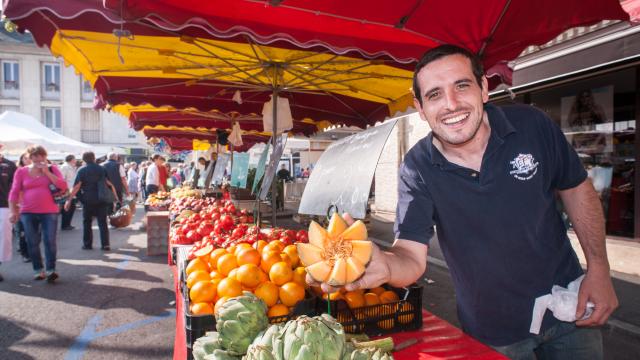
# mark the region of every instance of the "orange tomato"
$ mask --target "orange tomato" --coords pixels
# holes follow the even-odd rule
[[[216,296],[217,290],[213,283],[209,281],[199,281],[190,289],[189,294],[191,301],[195,303],[204,302],[213,302]]]
[[[285,305],[291,307],[295,305],[300,301],[304,299],[305,295],[305,291],[303,286],[294,282],[288,282],[281,286],[279,290],[279,297],[281,302]]]
[[[346,292],[343,296],[348,305],[351,309],[359,308],[365,305],[365,301],[364,297],[361,292],[355,291]]]
[[[199,258],[194,258],[196,259],[191,260],[187,266],[185,270],[187,276],[188,276],[193,272],[199,270],[210,272],[208,263]]]
[[[191,313],[194,315],[207,315],[212,314],[214,313],[214,309],[211,303],[195,303],[191,305]]]
[[[252,248],[250,244],[246,243],[241,243],[237,245],[236,246],[236,247],[233,253],[233,254],[237,256],[241,251]]]
[[[368,306],[376,305],[380,304],[380,300],[377,294],[370,292],[364,294],[365,305]]]
[[[301,267],[298,267],[293,270],[293,274],[292,281],[304,286],[305,287],[307,287],[306,278],[306,271],[304,267],[300,266]]]
[[[239,266],[246,264],[251,264],[260,265],[261,261],[261,256],[259,252],[255,249],[249,247],[249,248],[241,250],[236,254],[236,259]]]
[[[384,292],[386,291],[386,289],[382,287],[376,287],[371,289],[370,288],[369,292],[373,293],[379,296]]]
[[[265,273],[269,273],[270,270],[272,265],[278,262],[282,262],[282,259],[279,252],[273,251],[263,251],[261,258],[261,262],[260,266]]]
[[[227,276],[227,278],[231,278],[237,280],[237,272],[238,268],[235,268],[231,270]]]
[[[219,273],[225,276],[227,276],[233,269],[238,267],[237,261],[235,256],[232,254],[224,254],[218,259],[217,264],[217,269]]]
[[[276,251],[279,253],[283,251],[285,247],[285,244],[279,240],[275,240],[270,242],[263,248],[263,254],[266,250],[266,252],[271,251]]]
[[[293,267],[297,267],[299,264],[299,257],[297,251],[297,249],[295,245],[289,245],[284,248],[283,253],[287,254],[291,260],[292,266]]]
[[[190,288],[196,283],[200,281],[208,281],[211,279],[209,275],[206,271],[200,270],[196,270],[191,273],[187,278],[186,283],[187,287]]]
[[[268,309],[268,314],[267,312],[268,317],[276,317],[285,316],[289,314],[289,308],[286,306],[282,304],[276,304],[274,305]]]
[[[263,252],[264,247],[268,244],[265,240],[259,240],[253,244],[253,248],[257,250],[261,255]]]
[[[234,279],[230,278],[225,278],[220,281],[217,286],[217,292],[220,297],[228,297],[230,298],[242,295],[242,286],[240,282]]]
[[[218,248],[218,249],[213,250],[210,255],[209,261],[209,265],[211,269],[217,269],[217,262],[220,257],[225,254],[228,254],[227,250],[222,248]]]
[[[236,269],[236,279],[244,286],[250,288],[254,288],[260,284],[262,276],[259,274],[263,271],[256,265],[251,263],[242,265]]]
[[[254,294],[259,298],[263,300],[268,307],[272,307],[277,303],[279,296],[279,289],[276,285],[271,282],[266,281],[262,283],[255,289]]]
[[[385,291],[379,295],[380,302],[383,304],[387,304],[399,301],[399,297],[398,296],[395,292],[388,290],[386,291]]]
[[[289,264],[283,261],[275,263],[271,267],[269,273],[269,277],[272,282],[279,286],[280,286],[292,280],[293,272]]]

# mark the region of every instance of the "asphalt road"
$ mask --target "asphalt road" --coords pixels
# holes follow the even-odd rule
[[[133,226],[120,230],[110,230],[112,251],[104,252],[100,250],[97,228],[94,220],[94,250],[81,250],[81,213],[77,211],[74,217],[75,230],[60,232],[58,239],[58,258],[57,267],[60,277],[55,284],[32,280],[33,271],[30,263],[23,263],[17,254],[12,261],[1,264],[0,269],[5,279],[0,285],[0,359],[12,360],[23,359],[110,359],[168,359],[172,357],[175,326],[175,312],[172,276],[166,264],[166,256],[146,257],[146,234],[138,230],[142,211],[138,209]]]

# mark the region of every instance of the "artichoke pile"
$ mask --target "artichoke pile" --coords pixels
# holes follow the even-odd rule
[[[283,325],[279,324],[268,326],[267,309],[263,301],[246,291],[242,296],[231,299],[224,303],[216,315],[217,332],[209,332],[194,343],[193,356],[195,360],[269,360],[389,360],[394,358],[387,352],[394,348],[391,338],[362,343],[347,341],[342,325],[332,317],[325,314],[314,317],[302,316]]]
[[[220,309],[215,315],[216,319],[216,328],[218,331],[220,344],[233,355],[244,355],[254,338],[262,331],[268,327],[267,307],[263,301],[250,292],[245,292],[242,296],[232,298],[225,302]]]

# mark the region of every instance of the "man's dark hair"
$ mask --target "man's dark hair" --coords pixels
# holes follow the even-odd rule
[[[416,66],[413,77],[413,88],[414,96],[422,107],[422,96],[417,77],[420,70],[430,63],[450,55],[462,55],[470,60],[473,74],[479,86],[482,87],[482,79],[484,72],[482,63],[479,57],[468,49],[456,45],[446,44],[431,49],[424,53],[422,57]]]
[[[158,154],[154,154],[152,157],[152,161],[154,161],[154,162],[159,158],[162,156]]]
[[[75,159],[75,156],[71,154],[67,155],[65,158],[65,162],[69,162]]]
[[[82,153],[82,160],[86,163],[94,163],[95,161],[95,155],[93,152],[89,151]]]

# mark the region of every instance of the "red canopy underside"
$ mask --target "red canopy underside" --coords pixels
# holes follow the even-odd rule
[[[270,99],[271,91],[243,91],[241,105],[232,100],[235,90],[231,84],[212,81],[203,81],[196,84],[187,86],[183,80],[175,79],[119,77],[99,77],[95,84],[98,100],[96,107],[101,108],[108,104],[119,104],[128,103],[136,106],[146,104],[157,106],[169,105],[179,109],[192,107],[202,111],[216,110],[223,113],[236,112],[240,114],[262,114],[263,104]],[[321,94],[282,92],[279,96],[288,98],[293,119],[300,120],[307,118],[317,121],[325,120],[332,123],[363,128],[383,120],[390,115],[387,105],[335,94],[329,95]]]
[[[216,129],[227,129],[231,128],[231,120],[227,119],[216,119],[212,118],[206,114],[197,114],[186,113],[179,111],[133,111],[129,119],[131,125],[136,131],[140,131],[146,126],[154,127],[159,126],[170,126],[199,128]],[[263,131],[263,125],[262,118],[258,116],[245,117],[245,116],[234,117],[240,125],[241,129],[247,131]],[[318,131],[317,127],[313,124],[298,121],[294,121],[293,127],[289,132],[293,134],[299,135],[309,136]],[[231,115],[225,117],[231,117]]]

